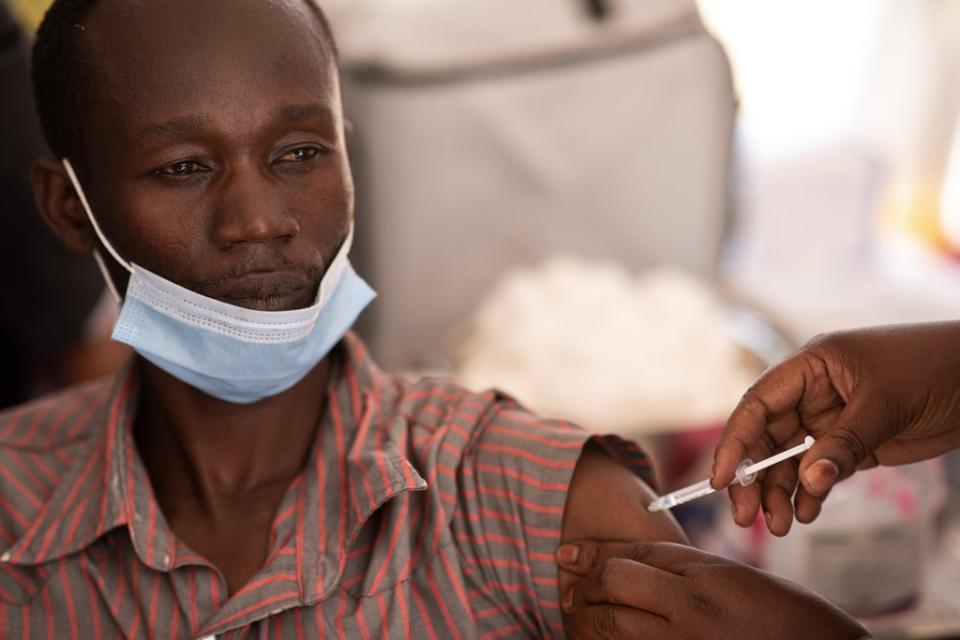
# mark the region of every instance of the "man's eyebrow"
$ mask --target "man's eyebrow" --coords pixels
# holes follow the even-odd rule
[[[164,122],[151,124],[144,127],[139,132],[141,136],[173,138],[195,136],[200,134],[207,130],[211,125],[212,120],[209,116],[197,114],[177,117]],[[289,104],[280,107],[277,112],[277,119],[292,123],[298,123],[321,117],[333,119],[333,112],[329,107],[318,103]]]
[[[278,111],[279,119],[293,123],[303,122],[309,120],[319,117],[332,118],[333,114],[331,109],[327,106],[317,103],[306,103],[302,104],[283,105]]]
[[[210,124],[210,117],[201,115],[191,115],[174,118],[164,122],[147,125],[140,130],[140,136],[161,137],[184,137],[196,135],[205,130]]]

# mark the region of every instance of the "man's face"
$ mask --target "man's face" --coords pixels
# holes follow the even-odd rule
[[[88,150],[91,206],[106,234],[123,257],[199,293],[250,309],[273,310],[300,308],[312,304],[320,278],[346,234],[352,214],[353,190],[344,143],[339,89],[330,47],[324,43],[320,25],[302,0],[164,0],[160,2],[102,1],[82,28],[94,68],[95,96],[84,124]]]

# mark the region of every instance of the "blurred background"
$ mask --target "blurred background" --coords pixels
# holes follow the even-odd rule
[[[722,421],[751,381],[767,366],[819,332],[863,325],[960,318],[960,2],[938,0],[325,0],[339,42],[358,198],[355,262],[380,293],[361,329],[382,365],[413,375],[455,375],[473,388],[498,385],[538,411],[641,439],[654,454],[665,490],[705,478]],[[893,637],[955,637],[960,628],[960,537],[957,532],[960,466],[950,457],[933,465],[871,472],[843,486],[815,526],[798,528],[785,540],[768,539],[761,528],[734,530],[722,497],[677,513],[699,545],[798,579],[868,620],[875,632]],[[109,332],[109,307],[93,290],[79,315],[93,344]],[[43,14],[46,0],[12,0],[13,13],[28,35]],[[44,378],[37,391],[57,384]]]

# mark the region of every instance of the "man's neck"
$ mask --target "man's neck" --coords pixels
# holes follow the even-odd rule
[[[294,387],[276,396],[248,405],[236,405],[207,396],[142,360],[140,404],[134,428],[135,438],[162,513],[176,537],[219,569],[225,579],[229,593],[234,594],[262,568],[268,556],[273,521],[290,484],[308,460],[326,400],[325,392],[338,357],[331,354]]]
[[[136,442],[161,505],[175,509],[185,501],[195,501],[190,510],[215,511],[218,498],[240,498],[268,487],[286,486],[303,467],[310,453],[325,402],[327,385],[338,357],[334,351],[293,387],[278,395],[247,405],[232,404],[204,394],[141,359],[141,392],[135,427]]]

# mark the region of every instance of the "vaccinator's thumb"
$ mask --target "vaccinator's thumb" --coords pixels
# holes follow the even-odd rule
[[[817,459],[802,472],[801,480],[803,485],[807,492],[814,496],[820,496],[826,494],[838,480],[840,476],[840,470],[836,463],[828,457],[822,457]]]
[[[817,438],[816,442],[801,460],[799,471],[800,481],[809,494],[817,497],[825,495],[840,479],[850,476],[863,461],[868,458],[881,443],[871,441],[875,438],[865,437],[855,426],[838,424]]]

